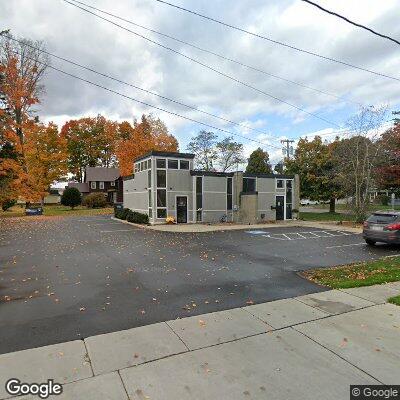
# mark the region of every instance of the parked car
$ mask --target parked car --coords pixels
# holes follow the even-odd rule
[[[303,206],[312,205],[316,205],[320,203],[317,201],[315,201],[307,199],[302,199],[301,201],[300,199],[300,204]]]
[[[378,242],[381,242],[391,244],[400,244],[400,212],[396,211],[377,211],[372,214],[364,223],[363,230],[363,237],[368,245],[374,245]]]

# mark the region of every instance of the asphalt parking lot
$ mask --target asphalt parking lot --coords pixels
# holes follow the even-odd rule
[[[385,246],[367,247],[359,234],[293,227],[202,233],[174,233],[146,230],[111,220],[109,216],[87,217],[52,217],[0,220],[0,354],[8,352],[86,337],[172,319],[237,307],[320,291],[325,289],[302,279],[296,272],[307,269],[371,259],[400,252],[399,248]]]

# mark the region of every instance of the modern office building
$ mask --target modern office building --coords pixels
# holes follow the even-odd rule
[[[123,191],[123,207],[149,215],[150,223],[155,224],[165,222],[166,217],[173,216],[177,223],[211,223],[224,222],[255,223],[264,221],[293,219],[293,209],[299,209],[299,183],[298,176],[267,174],[250,174],[243,172],[215,172],[194,170],[194,154],[152,151],[134,161],[134,174],[124,178]]]

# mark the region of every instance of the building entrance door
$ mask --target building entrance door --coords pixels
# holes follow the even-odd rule
[[[177,196],[176,199],[177,220],[177,223],[187,223],[187,197],[185,196]]]
[[[276,196],[276,220],[284,220],[284,196]]]

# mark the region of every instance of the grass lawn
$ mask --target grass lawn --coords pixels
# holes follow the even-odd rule
[[[76,207],[72,210],[70,207],[66,207],[61,205],[44,205],[44,215],[49,216],[65,216],[88,215],[96,215],[109,214],[113,213],[113,208],[110,207],[97,209],[90,209],[83,206]],[[9,210],[4,212],[0,210],[0,218],[15,217],[25,216],[25,207],[15,206]]]
[[[394,296],[396,297],[392,297],[388,299],[388,302],[396,305],[400,306],[400,296]]]
[[[301,220],[310,221],[352,221],[353,219],[351,215],[342,213],[333,213],[325,212],[321,213],[313,212],[301,212],[300,211],[299,216]]]
[[[378,260],[330,268],[324,268],[306,271],[302,272],[303,277],[316,283],[336,289],[366,286],[378,284],[382,284],[387,282],[400,281],[400,255],[393,257],[386,257]]]

